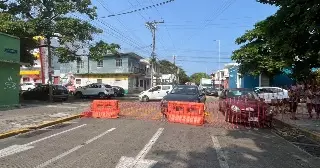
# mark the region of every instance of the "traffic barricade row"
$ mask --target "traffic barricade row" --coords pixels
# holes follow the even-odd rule
[[[94,118],[118,118],[119,116],[140,119],[147,119],[158,120],[165,119],[169,122],[186,124],[197,125],[209,124],[237,123],[250,123],[264,124],[266,123],[270,125],[272,118],[277,110],[276,107],[269,108],[269,106],[263,103],[253,102],[249,100],[234,99],[218,100],[217,99],[213,101],[204,103],[188,102],[171,101],[158,103],[154,102],[147,103],[133,102],[120,102],[117,100],[96,100],[92,102],[90,110],[82,113],[83,117]]]
[[[167,106],[163,112],[159,109],[158,113],[162,112],[166,117],[169,122],[188,124],[195,125],[203,125],[205,120],[204,117],[204,104],[202,103],[184,102],[172,101],[174,102],[169,101]],[[119,101],[117,100],[94,100],[91,105],[89,110],[85,112],[82,113],[82,116],[86,118],[118,118],[120,114],[120,110]]]

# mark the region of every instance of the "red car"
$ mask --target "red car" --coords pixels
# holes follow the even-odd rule
[[[264,103],[253,90],[247,89],[238,88],[234,89],[224,89],[219,96],[219,111],[223,112],[226,122],[248,122],[265,123],[271,126],[271,123],[273,115],[272,111],[268,104]]]

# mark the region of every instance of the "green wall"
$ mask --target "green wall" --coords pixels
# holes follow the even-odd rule
[[[0,34],[0,107],[6,107],[16,105],[20,104],[19,103],[19,93],[20,87],[19,89],[20,79],[20,41],[18,38],[8,35],[1,33]]]
[[[0,62],[0,107],[5,106],[10,106],[19,104],[19,90],[20,76],[19,74],[20,68],[19,64],[13,63],[8,63]]]

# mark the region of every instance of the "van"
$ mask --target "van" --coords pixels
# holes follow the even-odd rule
[[[162,100],[164,96],[165,96],[172,90],[173,86],[171,85],[158,85],[140,93],[139,96],[139,100],[143,102],[148,102],[150,100]]]

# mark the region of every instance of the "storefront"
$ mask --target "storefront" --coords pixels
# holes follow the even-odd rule
[[[0,99],[0,107],[7,107],[14,106],[19,104],[19,93],[20,73],[19,75],[20,67],[20,42],[19,38],[2,33],[0,33],[0,94],[1,92]]]

